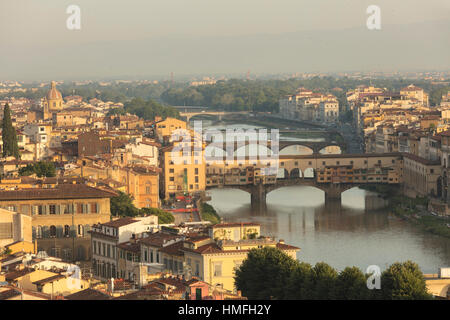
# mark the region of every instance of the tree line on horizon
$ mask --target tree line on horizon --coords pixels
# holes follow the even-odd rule
[[[129,103],[137,97],[143,100],[137,100],[141,105],[155,103],[163,105],[200,106],[230,111],[278,112],[278,100],[285,95],[294,93],[300,86],[317,92],[334,94],[344,108],[347,104],[346,97],[346,92],[360,85],[371,85],[393,91],[398,91],[403,87],[413,83],[428,92],[430,96],[430,105],[435,106],[440,104],[442,95],[450,91],[450,86],[446,84],[433,84],[429,81],[417,79],[389,78],[365,79],[355,79],[347,77],[336,78],[331,76],[317,76],[307,79],[294,78],[281,80],[250,80],[238,79],[220,80],[215,84],[192,87],[188,82],[164,82],[143,84],[123,83],[115,83],[105,86],[96,82],[79,86],[71,84],[63,84],[58,87],[64,97],[73,94],[81,96],[87,101],[93,98],[97,98],[103,101]],[[45,87],[34,91],[16,92],[0,94],[0,97],[24,97],[34,99],[42,98],[49,89]],[[136,111],[132,109],[130,113]]]

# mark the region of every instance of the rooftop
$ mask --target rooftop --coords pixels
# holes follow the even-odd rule
[[[107,191],[81,184],[62,184],[52,188],[31,188],[16,190],[5,190],[0,193],[0,201],[10,200],[28,200],[61,199],[73,199],[96,198],[111,198],[117,195],[111,191]]]

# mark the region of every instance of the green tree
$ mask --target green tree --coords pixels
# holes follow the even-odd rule
[[[319,262],[312,268],[312,274],[313,290],[311,298],[321,300],[326,300],[335,299],[335,295],[337,278],[338,274],[336,270],[327,264],[323,262]]]
[[[19,169],[19,175],[22,176],[27,176],[32,174],[36,174],[37,177],[52,177],[56,176],[56,169],[54,163],[50,162],[43,161],[39,161],[39,162],[32,164],[30,164],[25,167]]]
[[[2,124],[2,130],[3,152],[3,157],[14,156],[17,160],[20,157],[17,139],[16,131],[12,124],[10,107],[8,103],[6,103],[4,108],[4,112]]]
[[[133,217],[138,215],[139,214],[139,210],[134,206],[132,198],[127,194],[123,192],[119,191],[118,190],[118,195],[110,199],[110,208],[111,214],[114,216],[127,217]]]
[[[313,291],[312,266],[309,264],[304,262],[300,262],[298,266],[294,270],[291,275],[286,288],[286,299],[297,300],[311,299]]]
[[[242,290],[242,294],[250,299],[285,299],[285,289],[288,284],[291,275],[298,265],[298,261],[292,258],[288,255],[277,248],[266,247],[259,249],[251,249],[240,267],[236,269],[235,276],[235,284],[238,290]]]
[[[418,300],[431,299],[432,297],[428,292],[423,274],[417,264],[411,261],[407,261],[402,263],[395,263],[382,273],[381,278],[381,298],[389,300]]]
[[[156,208],[143,208],[139,209],[139,214],[144,216],[149,215],[154,215],[158,216],[158,223],[161,224],[168,224],[172,223],[176,220],[175,219],[172,213]]]
[[[355,267],[348,267],[341,271],[336,279],[335,294],[335,298],[342,300],[354,300],[371,299],[371,291],[367,287],[367,278],[364,274],[359,268]]]
[[[210,205],[206,203],[202,203],[201,206],[201,216],[202,220],[206,221],[210,221],[213,225],[214,224],[220,223],[220,217],[217,213],[215,209]]]

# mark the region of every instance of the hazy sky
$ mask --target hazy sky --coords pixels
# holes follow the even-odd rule
[[[441,43],[434,50],[450,50],[450,31],[446,26],[450,20],[450,1],[444,0],[221,0],[1,0],[0,5],[0,20],[1,78],[34,79],[53,77],[72,78],[115,76],[139,74],[146,75],[201,73],[245,72],[247,67],[252,67],[255,72],[287,72],[316,71],[307,69],[313,65],[318,72],[333,67],[331,71],[365,69],[364,59],[353,63],[344,59],[348,53],[359,49],[358,43],[365,38],[374,36],[388,46],[403,25],[403,32],[409,37],[413,36],[407,31],[411,25],[411,33],[428,27],[426,37]],[[298,42],[308,39],[308,51],[317,50],[340,30],[344,33],[360,30],[351,48],[348,42],[334,44],[328,56],[323,54],[306,56],[310,63],[299,63],[295,56],[286,61],[286,49],[302,50]],[[381,7],[382,31],[369,31],[366,27],[366,9],[371,3]],[[76,3],[81,9],[81,30],[71,31],[66,28],[66,7]],[[381,54],[379,61],[367,60],[367,67],[374,68],[383,65],[387,68],[399,65],[394,61],[401,58],[399,52],[392,52],[388,55]],[[426,64],[425,61],[412,62],[404,68],[450,68],[449,59],[442,58]],[[196,57],[195,51],[202,56],[212,52],[218,58],[205,64],[205,59]],[[337,57],[343,62],[343,66],[329,64],[329,60]],[[412,37],[406,45],[409,50],[415,41]],[[267,48],[268,52],[263,58],[259,52]],[[416,38],[417,46],[421,46],[422,39]],[[284,43],[279,41],[287,36]],[[255,46],[248,47],[249,41]]]

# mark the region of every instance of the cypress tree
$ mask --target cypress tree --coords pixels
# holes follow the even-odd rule
[[[2,126],[2,130],[3,152],[3,157],[12,156],[19,160],[19,150],[17,141],[17,137],[15,129],[12,124],[10,108],[7,102],[4,108],[4,112]]]

